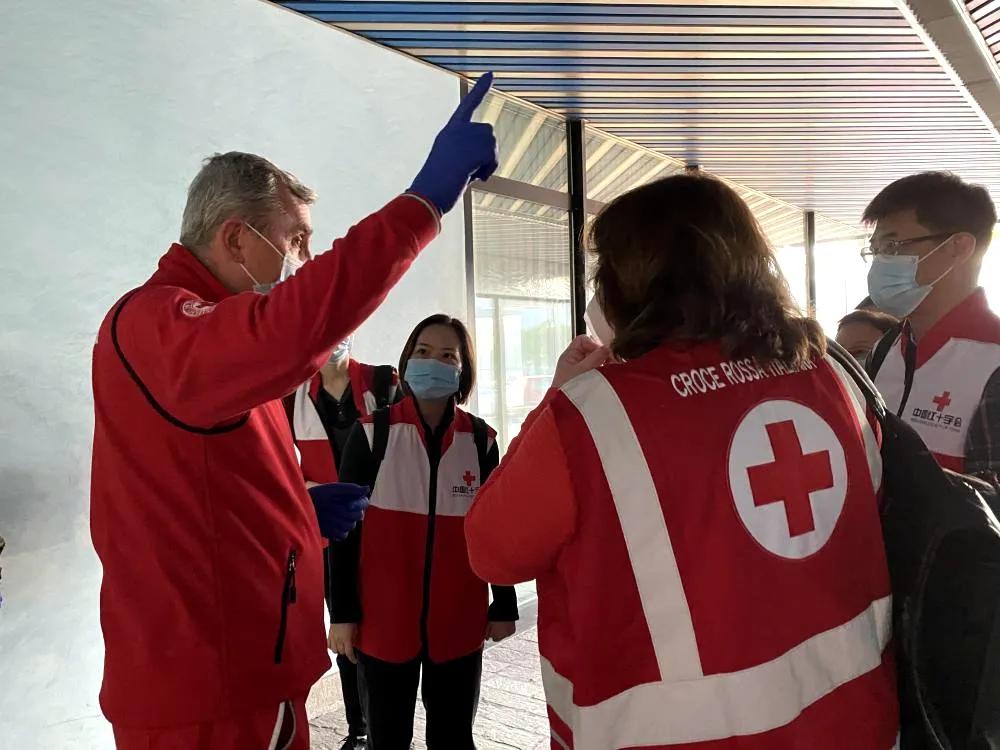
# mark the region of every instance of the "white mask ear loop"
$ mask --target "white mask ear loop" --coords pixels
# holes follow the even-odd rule
[[[926,255],[918,259],[917,264],[918,265],[930,257],[946,244],[953,239],[955,235],[951,235]],[[954,269],[955,265],[953,264],[933,281],[927,285],[932,287],[938,283],[950,273]]]
[[[243,263],[239,263],[241,268],[252,282],[256,286],[260,286],[260,284],[252,274],[251,274]]]

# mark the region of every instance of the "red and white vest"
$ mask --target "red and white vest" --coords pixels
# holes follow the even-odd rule
[[[896,690],[891,654],[891,598],[876,499],[882,473],[878,445],[860,394],[839,365],[826,358],[799,372],[724,358],[715,342],[682,351],[663,347],[627,364],[607,366],[569,381],[551,404],[567,456],[577,504],[576,534],[561,552],[555,572],[539,581],[539,639],[554,749],[607,750],[627,748],[859,750],[892,748],[898,737]]]
[[[960,472],[964,470],[968,433],[988,380],[1000,367],[1000,319],[990,311],[983,289],[979,289],[948,313],[917,342],[916,363],[912,387],[901,416],[915,429],[943,467]],[[897,346],[892,347],[877,373],[875,382],[891,410],[897,413],[904,391],[905,374],[904,341],[902,335]]]
[[[391,407],[388,442],[362,529],[359,586],[362,617],[358,633],[358,647],[363,653],[385,661],[401,663],[419,656],[423,643],[421,624],[426,583],[430,590],[426,622],[427,651],[432,661],[440,663],[468,655],[482,646],[488,618],[489,586],[471,570],[464,532],[464,518],[481,484],[480,465],[470,416],[459,408],[442,440],[440,461],[435,474],[432,470],[421,419],[411,396]],[[371,448],[375,429],[370,417],[362,421]],[[492,450],[496,432],[488,431],[487,451]],[[430,561],[427,557],[428,534],[434,535]],[[431,492],[435,506],[431,515]],[[424,578],[430,565],[429,580]]]
[[[329,438],[315,404],[322,386],[322,373],[317,373],[313,378],[300,386],[293,394],[291,422],[294,439],[299,452],[302,471],[306,480],[322,484],[338,481],[338,474]],[[351,392],[355,405],[362,417],[369,416],[377,407],[377,396],[373,393],[375,366],[358,362],[351,358],[348,364],[348,372],[351,385]],[[391,404],[398,383],[398,378],[394,376],[389,400]]]

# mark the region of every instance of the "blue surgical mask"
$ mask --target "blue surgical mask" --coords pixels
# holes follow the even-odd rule
[[[931,292],[935,284],[945,277],[952,269],[950,268],[929,284],[920,285],[916,279],[919,263],[928,258],[949,241],[946,240],[921,258],[913,255],[875,255],[868,273],[868,289],[873,302],[882,311],[899,318],[904,318],[913,312]]]
[[[246,269],[245,265],[240,264],[244,271],[254,284],[253,291],[263,294],[268,294],[275,286],[291,277],[304,263],[288,253],[282,253],[260,232],[247,222],[247,227],[256,234],[277,254],[282,257],[282,265],[277,279],[272,282],[261,283]]]
[[[428,400],[433,400],[446,398],[458,392],[461,372],[457,366],[446,364],[436,359],[412,358],[406,363],[405,380],[413,394],[418,398]]]

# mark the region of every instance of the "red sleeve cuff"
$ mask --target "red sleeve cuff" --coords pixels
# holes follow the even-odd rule
[[[424,206],[425,211],[432,218],[433,222],[434,230],[432,235],[426,239],[425,244],[431,240],[439,234],[441,230],[441,223],[442,215],[431,201],[415,193],[408,192],[401,195],[394,203],[398,201],[413,204],[419,204]],[[424,212],[418,212],[423,214]]]

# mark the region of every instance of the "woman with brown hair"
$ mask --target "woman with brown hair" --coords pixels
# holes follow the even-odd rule
[[[442,314],[422,320],[409,335],[398,366],[408,397],[361,420],[347,440],[340,470],[340,480],[373,488],[368,512],[346,541],[332,545],[331,600],[331,640],[335,651],[357,664],[371,750],[408,750],[412,739],[415,701],[422,672],[422,698],[427,714],[427,746],[433,750],[474,750],[472,729],[478,701],[484,639],[501,640],[513,634],[518,610],[513,587],[494,586],[491,606],[486,582],[471,571],[463,531],[464,516],[483,480],[499,462],[495,434],[482,420],[458,407],[468,400],[475,383],[475,357],[471,337],[461,321]]]
[[[538,578],[539,637],[553,748],[823,749],[893,747],[898,723],[890,640],[890,596],[876,503],[881,474],[876,436],[852,380],[826,353],[819,326],[796,311],[773,254],[746,204],[726,184],[705,175],[678,175],[649,184],[615,199],[596,220],[591,231],[596,298],[612,334],[607,348],[580,336],[560,358],[553,385],[467,514],[466,533],[473,570],[503,584]]]

